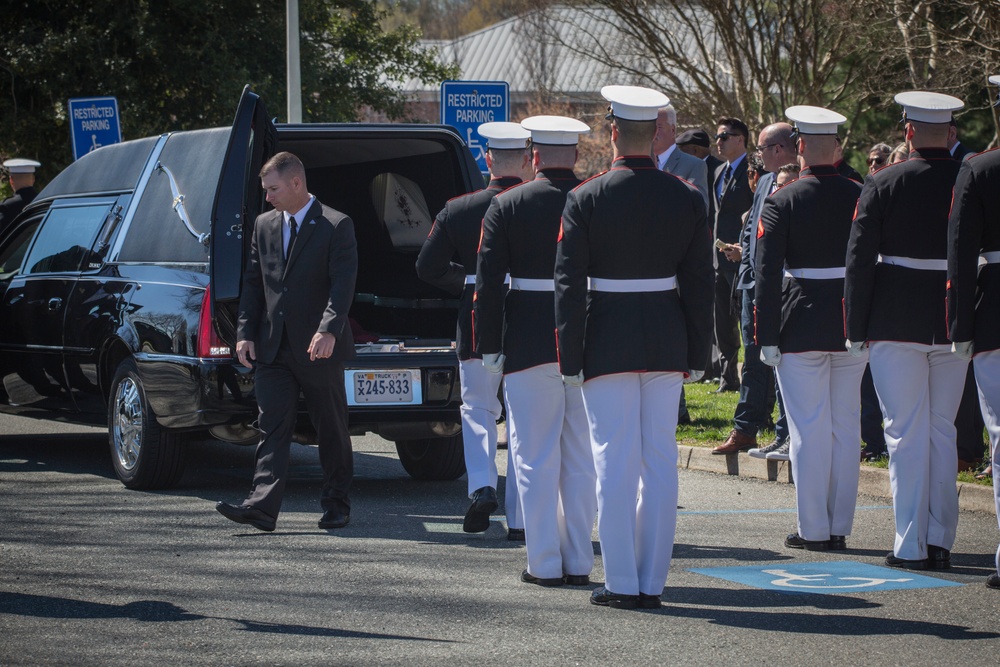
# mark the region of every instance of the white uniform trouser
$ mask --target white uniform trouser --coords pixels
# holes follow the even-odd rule
[[[955,419],[963,391],[969,362],[952,353],[949,346],[880,341],[871,343],[869,361],[885,422],[884,427],[886,443],[890,458],[889,467],[896,531],[894,550],[896,557],[909,560],[921,560],[927,557],[927,544],[950,550],[954,544],[958,519],[958,500],[956,482],[957,458]]]
[[[480,359],[460,360],[460,376],[462,404],[460,408],[469,497],[485,485],[497,489],[498,473],[496,465],[497,435],[496,422],[502,412],[498,394],[503,375],[488,372]],[[522,528],[523,524],[517,490],[513,461],[508,451],[508,462],[505,489],[507,523],[509,528]]]
[[[867,355],[854,357],[844,352],[808,352],[784,354],[777,368],[777,375],[790,431],[790,457],[797,501],[798,535],[807,540],[826,541],[833,535],[847,536],[851,533],[856,505],[859,475],[860,419],[860,386],[867,362]]]
[[[504,394],[507,401],[510,451],[514,459],[525,529],[528,573],[539,578],[561,578],[564,574],[589,575],[595,563],[591,537],[597,507],[596,478],[588,424],[581,388],[564,385],[557,364],[550,363],[509,374],[504,377]]]
[[[678,487],[676,430],[679,398],[683,379],[682,373],[649,372],[608,375],[585,381],[583,390],[597,475],[598,528],[607,588],[614,593],[630,595],[641,593],[660,595],[667,579],[676,527]]]
[[[983,416],[990,439],[994,494],[997,516],[1000,521],[1000,349],[975,355],[973,362]],[[998,574],[1000,574],[1000,547],[998,547],[995,562]]]

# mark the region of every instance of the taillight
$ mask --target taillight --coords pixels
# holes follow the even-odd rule
[[[210,289],[206,288],[202,299],[196,350],[198,357],[231,357],[231,348],[225,345],[216,332],[212,319]]]

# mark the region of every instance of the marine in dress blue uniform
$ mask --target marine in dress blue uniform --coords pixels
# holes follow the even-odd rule
[[[7,171],[10,184],[13,191],[13,195],[0,202],[0,232],[7,228],[27,205],[31,203],[38,194],[34,187],[34,175],[36,168],[42,166],[38,161],[20,158],[13,158],[3,162],[3,166]]]
[[[555,265],[556,319],[560,370],[569,383],[582,383],[597,476],[599,540],[607,582],[590,596],[593,605],[658,607],[670,564],[676,522],[677,474],[676,424],[679,395],[685,375],[699,376],[707,360],[711,340],[714,279],[711,231],[706,219],[705,202],[695,187],[657,169],[649,154],[657,109],[670,101],[660,93],[636,86],[607,86],[601,92],[611,103],[611,138],[615,156],[610,170],[584,182],[567,195]]]
[[[955,186],[948,230],[948,255],[947,310],[949,331],[955,353],[963,358],[972,358],[981,406],[990,440],[994,491],[997,516],[1000,517],[1000,383],[1000,193],[1000,148],[969,157],[963,163]],[[998,547],[995,564],[998,571],[987,578],[986,586],[1000,590],[1000,547]],[[1000,75],[994,75],[988,80],[995,85],[1000,85]]]
[[[479,126],[478,131],[488,142],[487,162],[492,178],[487,188],[449,200],[437,217],[416,261],[417,274],[424,281],[461,296],[458,312],[456,339],[460,365],[462,430],[470,503],[463,524],[464,532],[482,532],[488,529],[491,514],[498,506],[496,491],[498,476],[496,464],[497,420],[500,416],[499,386],[503,376],[485,371],[480,355],[474,351],[472,314],[475,285],[475,270],[483,216],[495,195],[521,182],[528,163],[527,147],[530,134],[516,123],[487,123]],[[508,529],[523,530],[517,501],[516,477],[509,455],[505,493]]]
[[[755,341],[764,363],[775,367],[790,431],[790,456],[797,502],[797,531],[785,538],[786,547],[813,550],[844,549],[853,524],[859,477],[860,387],[867,360],[866,355],[852,356],[845,348],[843,312],[844,259],[861,184],[842,175],[834,164],[837,127],[847,119],[840,114],[820,107],[794,106],[784,112],[795,124],[797,149],[806,166],[797,180],[780,188],[765,200],[758,227],[755,297]]]
[[[574,174],[579,134],[591,131],[587,125],[575,119],[555,116],[534,116],[521,122],[531,133],[535,179],[512,188],[494,197],[485,215],[479,254],[474,315],[476,347],[489,371],[505,373],[503,385],[506,402],[510,455],[514,459],[525,529],[527,566],[520,576],[523,582],[549,586],[587,584],[595,560],[591,539],[597,505],[595,471],[581,387],[565,384],[560,374],[556,354],[553,269],[561,217],[567,193],[581,182]],[[510,291],[504,288],[504,276],[510,274]]]
[[[888,566],[916,569],[948,568],[958,522],[956,429],[954,425],[969,362],[952,353],[945,314],[948,222],[953,188],[960,165],[945,148],[951,113],[964,104],[952,96],[914,90],[894,97],[904,108],[905,136],[913,147],[908,160],[872,173],[863,186],[847,252],[845,294],[846,331],[852,353],[862,354],[865,342],[870,346],[869,361],[884,418],[896,532],[893,551],[885,557]]]

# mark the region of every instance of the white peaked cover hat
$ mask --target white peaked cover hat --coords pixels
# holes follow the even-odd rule
[[[533,143],[547,145],[576,145],[579,139],[579,135],[591,132],[590,126],[576,119],[560,116],[541,115],[530,117],[521,121],[521,127],[529,131]]]
[[[903,113],[906,120],[936,124],[941,124],[950,122],[952,118],[952,112],[964,108],[964,103],[960,99],[944,94],[925,91],[909,91],[896,94],[894,98],[895,102],[903,107]]]
[[[517,123],[509,122],[490,122],[479,125],[477,132],[487,140],[487,147],[495,150],[525,149],[532,134]]]
[[[846,117],[836,112],[825,108],[805,105],[791,106],[785,110],[786,117],[793,122],[796,129],[800,134],[811,135],[836,135],[839,126],[847,121]]]
[[[670,104],[669,98],[661,92],[649,88],[634,86],[608,85],[601,89],[602,96],[611,103],[611,115],[620,119],[638,121],[655,121],[659,109]]]

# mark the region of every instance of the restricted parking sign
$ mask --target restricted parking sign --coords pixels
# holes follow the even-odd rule
[[[441,123],[455,127],[462,136],[484,174],[488,173],[485,157],[486,142],[476,131],[479,125],[489,122],[507,122],[509,118],[509,87],[507,82],[499,81],[444,81],[441,87]]]
[[[113,97],[91,97],[89,98],[73,98],[69,100],[69,114],[74,160],[102,146],[121,142],[121,129],[119,118],[117,98]]]

